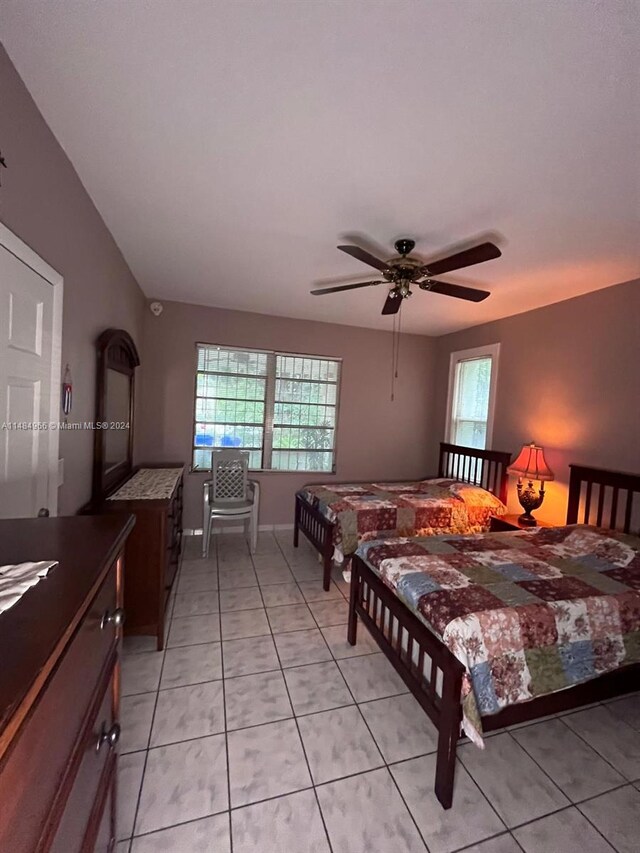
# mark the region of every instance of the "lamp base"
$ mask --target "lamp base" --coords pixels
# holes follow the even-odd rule
[[[536,519],[531,515],[532,510],[538,509],[542,504],[544,500],[544,485],[542,482],[539,491],[535,489],[532,481],[529,481],[526,488],[520,481],[517,485],[518,496],[520,504],[525,511],[518,519],[519,523],[523,526],[528,526],[532,527],[537,525]]]

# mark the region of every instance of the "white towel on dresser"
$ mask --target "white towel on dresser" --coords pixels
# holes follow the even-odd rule
[[[51,568],[57,565],[57,561],[41,561],[37,562],[26,562],[18,564],[11,564],[0,566],[0,613],[14,605],[28,589],[37,584],[42,578],[46,577]]]

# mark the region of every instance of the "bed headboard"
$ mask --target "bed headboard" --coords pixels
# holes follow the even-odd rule
[[[620,530],[625,533],[640,532],[640,497],[636,502],[634,513],[634,496],[640,494],[640,475],[614,471],[571,464],[567,518],[567,525],[579,522],[587,524],[594,523],[599,527]]]
[[[511,453],[493,450],[483,450],[440,442],[440,449],[438,473],[438,477],[449,477],[464,482],[480,486],[491,492],[505,504],[507,503],[508,478],[507,469],[511,459]]]

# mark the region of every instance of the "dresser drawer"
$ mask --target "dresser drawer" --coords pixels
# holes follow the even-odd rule
[[[97,829],[92,827],[90,833],[85,839],[85,847],[82,853],[114,853],[115,847],[116,823],[116,775],[117,763],[114,757],[109,769],[104,788],[105,794],[96,811]]]
[[[0,850],[15,853],[29,853],[41,849],[44,837],[51,835],[72,785],[71,766],[78,749],[85,748],[79,742],[100,687],[106,678],[110,661],[117,649],[118,631],[112,622],[103,622],[105,615],[113,614],[119,603],[117,599],[117,569],[114,563],[50,676],[42,692],[15,737],[9,751],[3,758],[0,776],[0,800],[2,811],[0,826]]]
[[[81,742],[82,758],[69,795],[64,806],[64,812],[55,834],[49,853],[69,853],[81,850],[83,840],[89,828],[91,815],[96,811],[96,803],[103,779],[111,770],[115,760],[115,752],[119,735],[119,728],[115,718],[115,698],[116,660],[115,655],[105,684],[99,691]]]
[[[174,496],[169,507],[167,518],[166,534],[167,540],[167,544],[171,547],[180,536],[182,529],[182,492],[180,488]]]
[[[166,545],[165,578],[165,590],[170,590],[173,584],[179,563],[182,535],[182,482],[181,480],[171,501],[166,520],[165,541]]]

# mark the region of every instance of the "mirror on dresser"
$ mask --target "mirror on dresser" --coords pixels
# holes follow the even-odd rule
[[[134,341],[126,331],[118,329],[108,329],[100,335],[97,344],[96,420],[94,434],[93,501],[102,500],[132,474],[133,462],[135,370],[141,362]]]
[[[129,513],[135,515],[136,523],[126,545],[124,564],[124,586],[125,634],[147,634],[155,637],[157,649],[162,649],[164,644],[166,606],[180,560],[182,533],[183,462],[155,462],[133,465],[134,429],[135,372],[140,360],[134,341],[125,330],[107,329],[97,340],[96,408],[92,500],[81,512],[94,514],[113,513]]]

